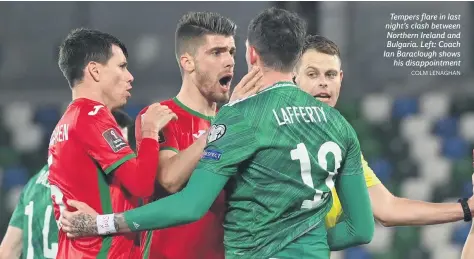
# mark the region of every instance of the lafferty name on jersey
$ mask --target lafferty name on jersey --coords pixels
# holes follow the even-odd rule
[[[306,107],[297,107],[294,106],[290,107],[285,107],[278,109],[273,109],[273,113],[277,122],[279,126],[292,124],[297,123],[318,123],[327,122],[327,118],[323,107],[314,106]]]
[[[60,124],[62,125],[58,125],[54,130],[51,136],[49,146],[51,146],[59,142],[67,141],[68,140],[68,136],[69,124]]]

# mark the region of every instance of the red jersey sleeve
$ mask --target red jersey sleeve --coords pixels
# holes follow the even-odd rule
[[[94,159],[106,174],[108,174],[128,160],[137,157],[122,135],[120,130],[110,111],[102,105],[86,105],[81,110],[75,128],[75,135],[78,136],[80,141],[90,157]]]
[[[176,121],[170,121],[159,133],[159,137],[160,151],[165,150],[171,150],[177,153],[180,151],[176,135]],[[148,107],[146,107],[139,113],[136,119],[135,124],[135,131],[136,145],[138,151],[142,140],[141,131],[142,116],[146,111]]]
[[[177,153],[178,153],[180,149],[179,146],[176,134],[176,125],[175,121],[170,121],[160,132],[160,151],[167,150],[171,150]]]

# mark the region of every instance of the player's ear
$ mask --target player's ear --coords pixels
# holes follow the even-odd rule
[[[189,73],[192,73],[195,69],[195,64],[194,59],[190,54],[186,52],[186,53],[180,56],[180,64],[183,70]]]
[[[259,59],[259,57],[254,47],[249,45],[248,47],[249,55],[249,61],[251,65],[256,65],[256,64]]]
[[[297,66],[295,66],[292,72],[292,80],[294,84],[298,84],[297,81]]]
[[[341,69],[340,74],[340,81],[342,84],[343,76],[343,72]]]
[[[92,78],[94,81],[99,82],[100,78],[100,70],[99,65],[97,62],[91,61],[86,65],[85,72],[89,74]]]

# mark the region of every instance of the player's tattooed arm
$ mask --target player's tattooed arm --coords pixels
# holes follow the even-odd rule
[[[71,224],[72,222],[73,233],[77,233],[78,236],[91,236],[98,235],[98,230],[96,221],[96,217],[93,216],[82,212],[73,217]]]
[[[122,233],[131,232],[131,231],[126,222],[123,213],[116,213],[118,214],[114,214],[114,226],[116,230],[118,233]]]
[[[73,215],[68,216],[67,222],[63,220],[62,230],[66,232],[68,236],[72,238],[77,237],[91,236],[104,235],[110,234],[118,232],[120,233],[131,232],[128,226],[122,213],[115,214],[111,215],[102,215],[96,216],[88,214],[84,212],[79,212]],[[103,228],[104,224],[108,217],[113,217],[113,222],[114,230],[110,229],[103,231],[99,228]]]
[[[86,213],[82,211],[70,212],[66,211],[60,219],[60,229],[68,234],[66,235],[71,238],[87,236],[92,236],[99,235],[97,222],[96,220],[97,216],[91,215]]]
[[[59,222],[60,229],[65,232],[66,232],[68,237],[73,238],[78,237],[100,235],[98,225],[97,223],[98,213],[93,209],[85,203],[73,200],[68,200],[67,202],[70,207],[77,209],[76,211],[64,210],[62,213]]]
[[[67,233],[67,236],[71,238],[89,236],[106,235],[119,232],[120,233],[131,232],[125,220],[123,213],[100,215],[93,209],[85,203],[73,200],[68,200],[68,206],[78,209],[76,211],[72,212],[68,210],[63,211],[60,221],[61,230]]]

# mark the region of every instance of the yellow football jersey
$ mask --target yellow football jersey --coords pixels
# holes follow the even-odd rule
[[[335,189],[334,187],[331,191],[332,191],[333,199],[333,205],[331,209],[328,214],[327,214],[325,219],[327,228],[331,228],[335,226],[343,212],[341,204]],[[367,162],[362,155],[362,163],[364,176],[366,183],[367,187],[370,187],[381,183],[373,171],[369,166]]]

